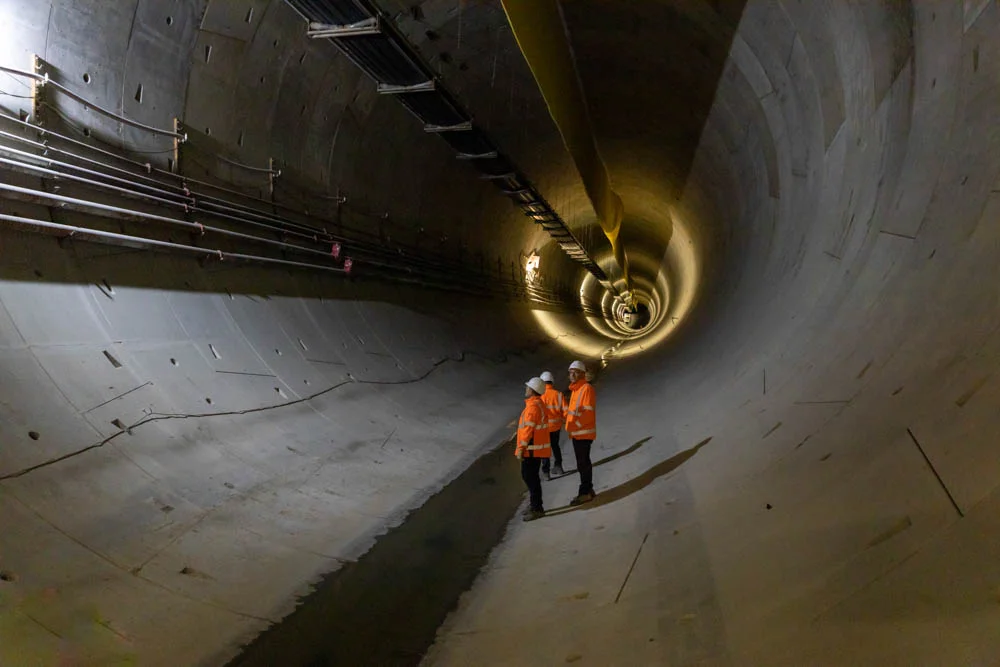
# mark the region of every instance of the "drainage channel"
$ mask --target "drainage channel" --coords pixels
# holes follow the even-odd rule
[[[401,666],[418,665],[435,638],[436,630],[457,605],[460,595],[470,588],[493,548],[502,540],[506,527],[522,501],[524,490],[510,439],[474,462],[469,468],[383,536],[362,557],[325,577],[288,617],[261,633],[226,667],[268,667]]]

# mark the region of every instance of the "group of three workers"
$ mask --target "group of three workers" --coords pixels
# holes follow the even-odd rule
[[[544,516],[541,475],[550,480],[552,474],[563,475],[562,456],[559,444],[561,430],[564,425],[571,439],[580,479],[578,494],[569,503],[575,506],[594,500],[590,449],[596,435],[596,410],[594,389],[587,379],[585,364],[575,360],[569,367],[571,397],[567,403],[562,392],[555,389],[553,375],[547,371],[525,382],[525,407],[519,420],[515,454],[520,461],[522,477],[529,491],[529,505],[522,518],[527,522]],[[550,470],[550,460],[554,456],[554,465]]]

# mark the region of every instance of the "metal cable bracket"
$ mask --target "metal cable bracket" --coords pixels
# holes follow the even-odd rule
[[[471,121],[469,121],[451,125],[446,125],[424,124],[424,131],[428,133],[464,132],[472,131],[473,125]]]
[[[377,90],[378,94],[390,95],[394,95],[410,93],[425,92],[433,92],[436,88],[435,80],[429,80],[418,84],[408,85],[395,85],[382,83],[378,83]]]
[[[323,38],[335,39],[360,36],[378,35],[382,33],[380,19],[377,15],[354,23],[339,25],[334,25],[317,22],[310,22],[307,37],[316,39]]]

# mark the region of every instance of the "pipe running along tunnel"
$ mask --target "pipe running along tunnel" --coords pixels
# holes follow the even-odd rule
[[[499,2],[293,0],[1,0],[0,36],[0,664],[382,664],[989,664],[1000,658],[1000,455],[997,451],[1000,251],[1000,6],[996,2],[565,0],[558,7],[593,140],[624,210],[618,239],[627,252],[630,286]],[[544,483],[546,518],[512,523],[523,489],[507,442],[527,377],[552,369],[561,388],[573,358],[587,362],[599,392],[594,503],[572,509],[573,475]],[[316,589],[318,622],[283,648],[261,646],[307,610]],[[383,648],[339,660],[336,647],[367,639]],[[372,634],[363,618],[394,605],[403,609]],[[396,646],[405,617],[428,627]]]

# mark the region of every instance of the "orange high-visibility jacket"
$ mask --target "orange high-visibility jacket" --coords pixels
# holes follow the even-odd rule
[[[566,418],[566,406],[563,394],[555,389],[551,384],[548,384],[545,392],[541,397],[545,407],[546,418],[549,432],[556,432],[561,430]]]
[[[585,380],[581,380],[569,386],[572,392],[567,411],[566,429],[572,439],[591,440],[596,439],[596,398],[594,388]]]
[[[549,458],[551,454],[550,440],[546,422],[544,405],[540,396],[534,396],[525,400],[525,407],[521,415],[518,426],[515,455],[521,455],[528,458]]]

